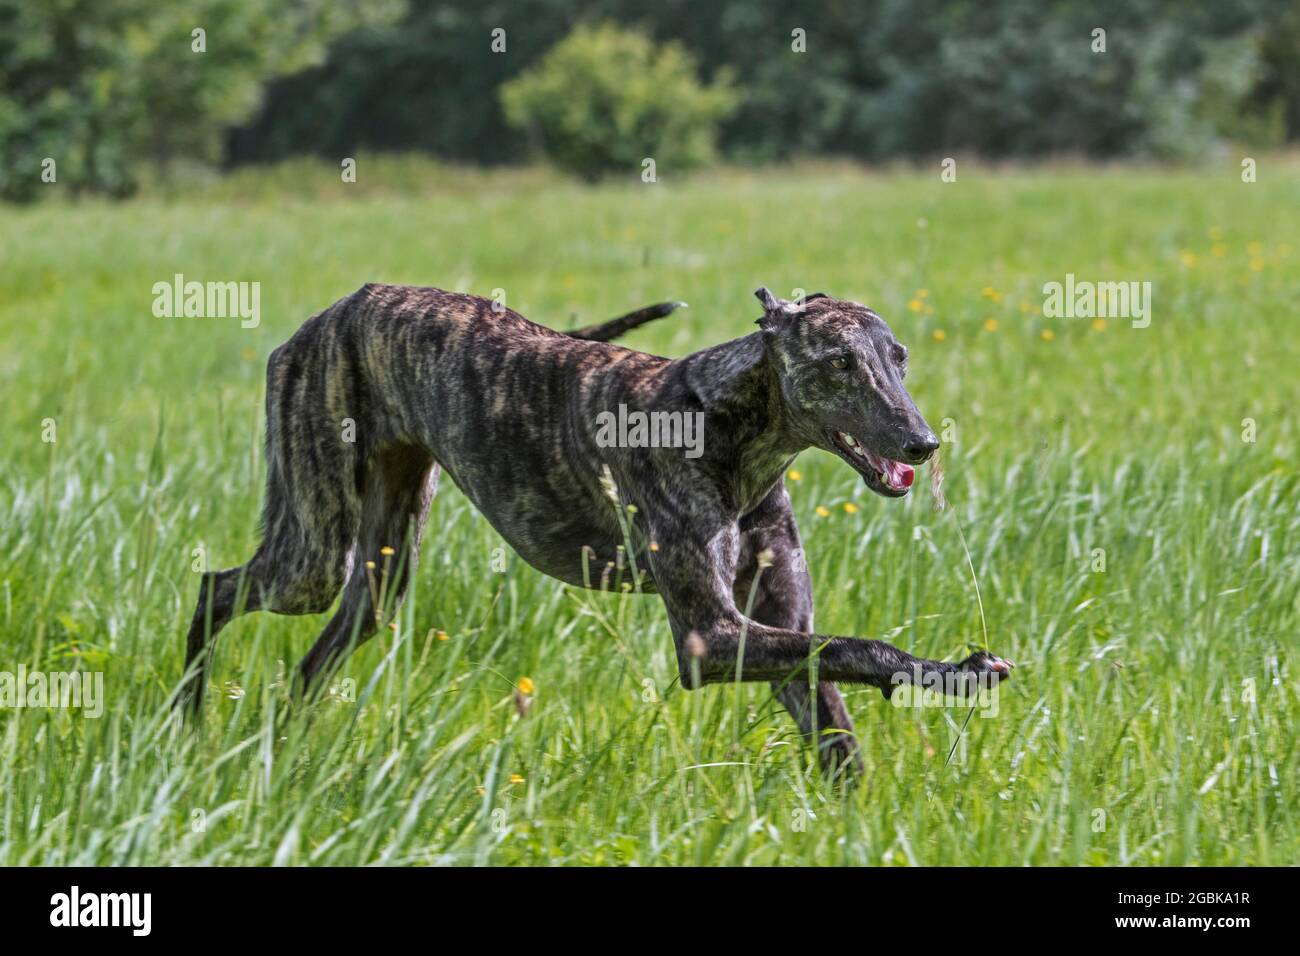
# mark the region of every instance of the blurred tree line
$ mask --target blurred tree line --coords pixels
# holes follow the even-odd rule
[[[0,195],[30,195],[43,157],[58,157],[60,180],[79,188],[129,194],[143,164],[164,167],[179,157],[244,164],[313,153],[336,161],[359,151],[421,151],[457,161],[491,164],[525,160],[539,148],[538,120],[569,130],[585,121],[565,113],[588,96],[586,134],[563,144],[543,136],[540,146],[552,156],[590,154],[605,130],[666,127],[678,108],[709,128],[680,127],[678,137],[698,160],[719,151],[732,160],[761,162],[810,155],[842,156],[871,161],[972,152],[993,158],[1052,155],[1190,157],[1230,139],[1265,148],[1300,139],[1300,3],[1295,0],[796,0],[481,0],[279,0],[197,0],[180,6],[149,0],[0,0]],[[650,49],[610,34],[553,57],[546,76],[533,68],[578,27],[609,22],[668,45]],[[206,30],[206,52],[194,54],[190,34],[196,26]],[[657,72],[656,49],[673,58],[675,68]],[[1097,27],[1105,29],[1105,52],[1094,52]],[[698,75],[698,86],[681,81],[686,68]],[[630,108],[642,119],[619,125]]]
[[[874,160],[974,151],[993,158],[1072,152],[1094,157],[1137,155],[1180,158],[1206,149],[1219,137],[1273,145],[1300,138],[1300,4],[1293,0],[794,0],[655,0],[485,0],[479,3],[415,2],[400,23],[356,32],[336,42],[323,66],[274,83],[262,115],[230,137],[231,155],[237,161],[273,159],[307,151],[335,158],[361,147],[383,150],[416,149],[459,160],[492,163],[521,160],[530,144],[507,124],[496,89],[528,68],[579,23],[608,20],[642,29],[659,41],[678,40],[694,55],[706,80],[728,69],[742,93],[741,103],[721,127],[721,147],[729,158],[762,161],[825,153]],[[494,27],[506,30],[507,52],[493,53],[488,39]],[[1092,30],[1105,28],[1106,53],[1092,53]],[[806,53],[792,52],[792,30],[806,30]]]
[[[395,21],[406,8],[397,0],[191,0],[183,5],[153,0],[0,0],[0,198],[31,199],[45,180],[67,184],[73,192],[94,191],[122,197],[134,191],[144,166],[164,169],[177,159],[224,160],[226,130],[248,119],[262,103],[267,82],[277,75],[294,73],[325,60],[330,41],[364,25]]]

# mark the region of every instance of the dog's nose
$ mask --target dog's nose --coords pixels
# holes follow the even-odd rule
[[[939,446],[939,441],[932,431],[928,430],[911,436],[906,441],[902,449],[911,464],[918,464],[928,460]]]

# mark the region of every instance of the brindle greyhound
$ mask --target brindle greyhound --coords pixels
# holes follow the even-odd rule
[[[917,465],[939,446],[903,385],[907,353],[875,311],[819,293],[790,303],[760,288],[760,332],[670,361],[603,341],[674,308],[670,303],[566,335],[481,298],[434,289],[371,284],[310,319],[268,359],[266,406],[268,474],[261,545],[246,565],[205,575],[188,637],[185,694],[197,709],[216,634],[236,613],[261,609],[289,615],[324,612],[343,588],[341,605],[299,667],[299,688],[308,688],[379,627],[367,562],[381,562],[381,548],[404,547],[387,591],[398,602],[407,586],[440,470],[444,470],[528,564],[568,584],[593,586],[589,566],[636,565],[642,591],[659,593],[666,607],[684,686],[739,679],[770,681],[805,735],[817,737],[824,766],[861,769],[851,720],[835,681],[871,684],[888,696],[898,680],[936,673],[997,682],[1009,673],[1009,663],[980,650],[958,664],[918,659],[884,642],[814,634],[811,584],[783,475],[797,454],[812,446],[837,454],[880,496],[906,496]],[[607,447],[596,439],[598,418],[617,407],[704,415],[703,449]]]

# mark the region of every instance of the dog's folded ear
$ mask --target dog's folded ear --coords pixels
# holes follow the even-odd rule
[[[754,295],[762,304],[766,312],[770,312],[779,311],[783,304],[777,297],[775,297],[767,287],[761,287],[755,291]]]
[[[764,316],[755,322],[765,331],[774,331],[788,324],[797,314],[799,307],[795,304],[778,298],[772,294],[768,288],[762,286],[754,293],[764,307]]]

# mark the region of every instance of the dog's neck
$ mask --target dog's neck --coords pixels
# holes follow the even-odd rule
[[[744,485],[771,486],[794,457],[810,445],[794,427],[782,397],[778,374],[764,348],[761,332],[754,334],[697,352],[682,359],[692,389],[703,403],[709,441],[724,443],[725,447],[717,449],[740,466]]]

